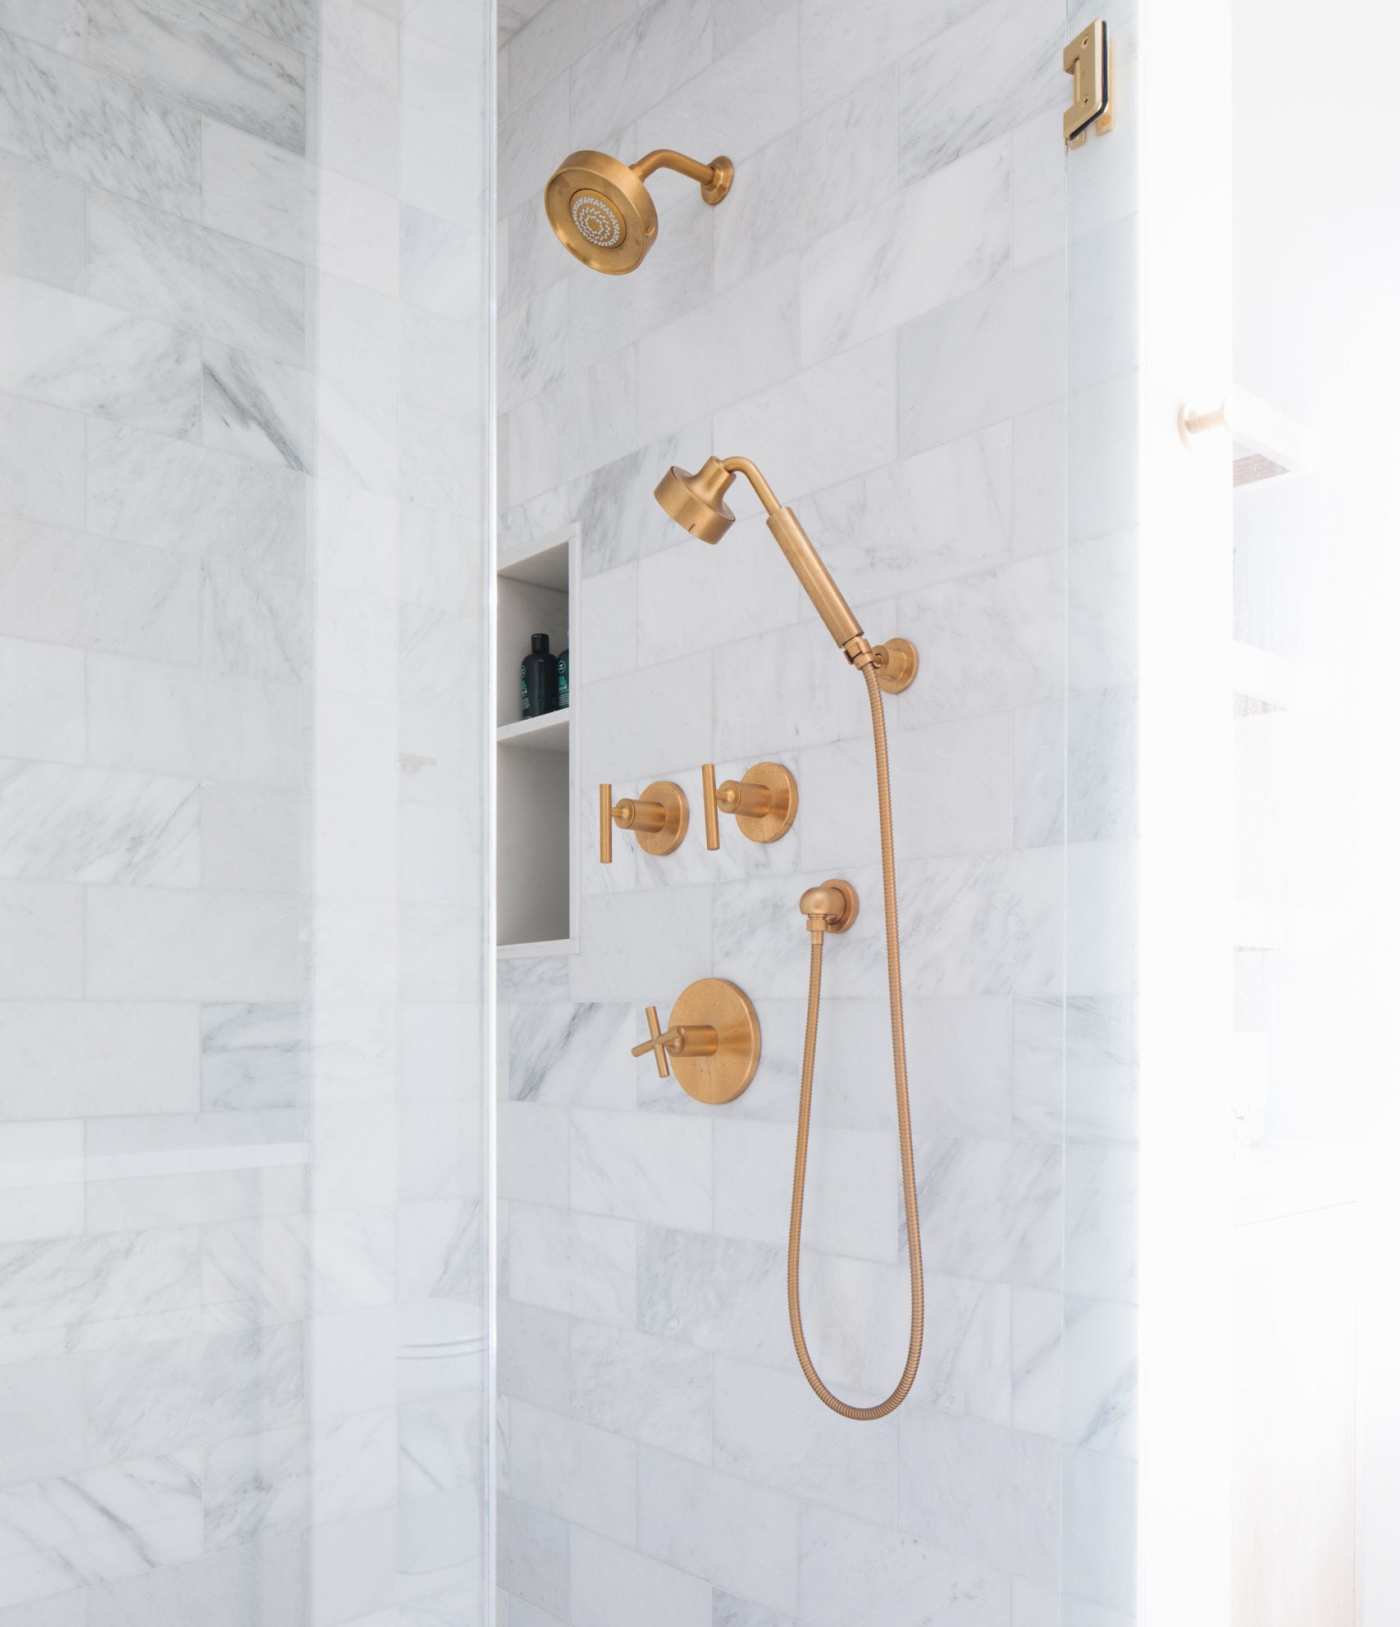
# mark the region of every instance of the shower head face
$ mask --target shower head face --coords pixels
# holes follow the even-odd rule
[[[734,516],[723,499],[734,477],[717,459],[709,458],[699,471],[693,474],[672,465],[655,490],[656,499],[669,516],[690,534],[708,543],[717,543],[734,523]]]
[[[571,253],[591,269],[618,276],[636,269],[657,239],[658,216],[645,184],[630,167],[605,154],[585,149],[567,157],[548,181],[545,193],[546,211],[555,234]]]

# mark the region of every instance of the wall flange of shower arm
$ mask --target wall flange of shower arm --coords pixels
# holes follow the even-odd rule
[[[596,150],[581,150],[566,157],[545,186],[545,210],[555,234],[567,249],[588,267],[612,276],[630,272],[640,264],[657,239],[659,217],[645,182],[658,169],[670,169],[699,182],[703,201],[715,206],[728,194],[735,174],[732,160],[718,155],[708,165],[670,149],[655,149],[630,166]]]

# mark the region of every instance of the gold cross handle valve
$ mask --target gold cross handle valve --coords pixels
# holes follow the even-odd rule
[[[653,1054],[659,1078],[673,1077],[693,1099],[715,1106],[733,1100],[745,1091],[756,1073],[761,1052],[761,1035],[756,1011],[744,992],[726,979],[706,978],[689,985],[675,1002],[667,1028],[662,1029],[655,1006],[645,1008],[650,1038],[630,1050],[635,1058]]]
[[[798,790],[796,779],[785,766],[773,762],[761,762],[748,769],[741,780],[727,780],[717,787],[714,765],[708,762],[702,766],[702,776],[707,850],[714,851],[720,848],[719,812],[734,815],[741,833],[753,841],[766,844],[777,841],[788,832],[797,816]]]

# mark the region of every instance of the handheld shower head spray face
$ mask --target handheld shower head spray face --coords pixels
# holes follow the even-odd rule
[[[716,205],[727,193],[733,179],[733,165],[729,159],[719,156],[708,166],[664,148],[649,153],[631,167],[604,153],[583,149],[567,157],[548,181],[545,192],[546,213],[555,232],[564,246],[588,267],[614,276],[635,270],[655,243],[658,229],[657,212],[644,181],[658,168],[671,168],[699,182],[705,202]]]

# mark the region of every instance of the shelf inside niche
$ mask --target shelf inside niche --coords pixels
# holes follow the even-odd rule
[[[547,632],[553,656],[568,648],[574,665],[575,584],[578,579],[578,539],[575,527],[546,539],[542,545],[500,563],[497,572],[497,913],[499,953],[510,958],[564,954],[573,949],[578,895],[574,812],[577,768],[570,707],[525,720],[520,717],[520,661],[529,652],[531,633]]]
[[[569,712],[566,707],[544,715],[497,726],[497,744],[524,749],[567,753],[569,749]]]

